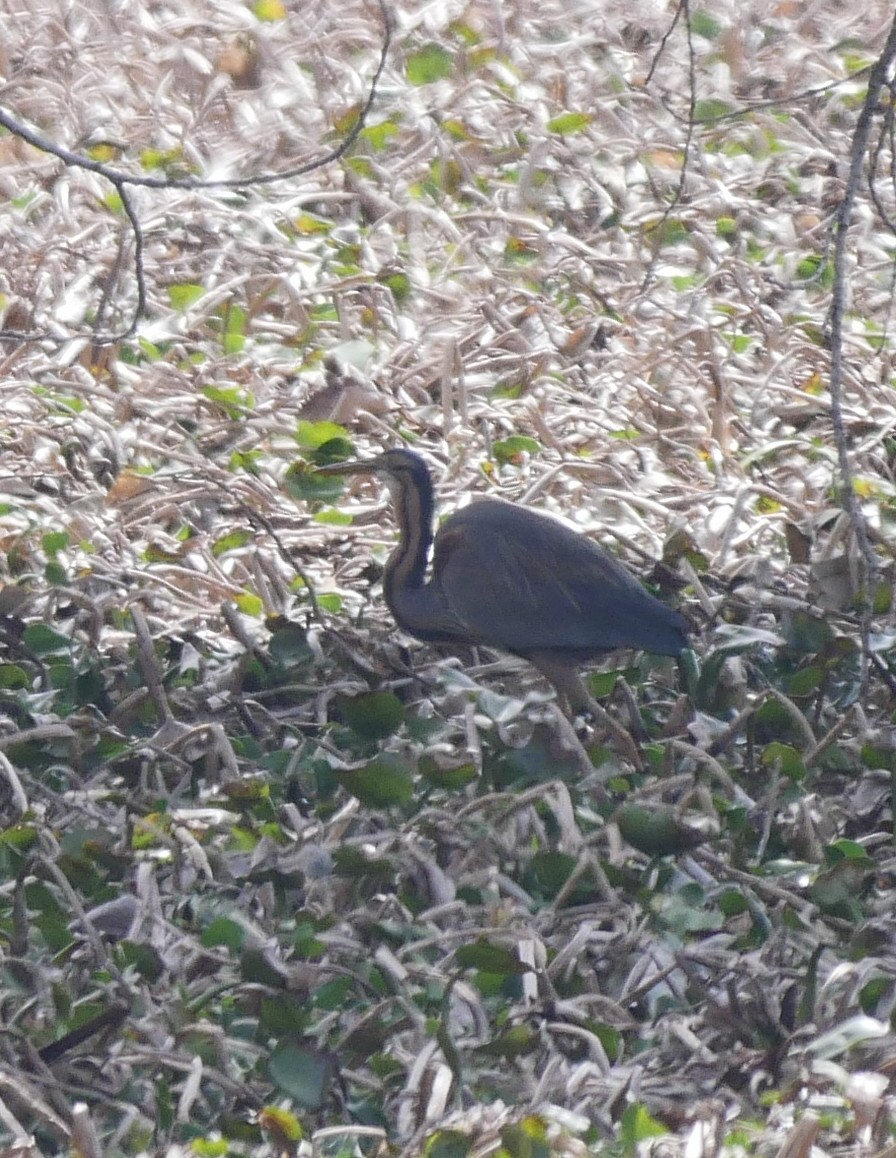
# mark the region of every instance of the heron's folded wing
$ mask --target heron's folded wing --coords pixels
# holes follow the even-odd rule
[[[447,605],[475,638],[507,650],[523,653],[537,649],[606,650],[623,647],[634,647],[676,655],[686,644],[684,618],[654,598],[611,555],[586,538],[549,519],[508,503],[485,502],[467,507],[447,520],[437,536],[434,567]]]

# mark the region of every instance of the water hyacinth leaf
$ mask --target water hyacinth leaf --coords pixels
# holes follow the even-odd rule
[[[458,791],[464,788],[478,777],[478,771],[474,763],[466,762],[451,766],[441,766],[432,756],[424,755],[420,761],[420,772],[422,777],[426,782],[434,787],[450,791]]]
[[[361,737],[368,740],[383,739],[395,733],[401,726],[404,721],[404,708],[396,695],[388,691],[361,694],[357,696],[339,695],[335,697],[335,705],[344,722]]]
[[[239,549],[252,540],[253,536],[250,531],[243,529],[235,529],[220,537],[212,545],[212,554],[216,559],[228,551]]]
[[[443,1129],[437,1131],[428,1137],[424,1146],[424,1158],[466,1158],[473,1147],[473,1138],[459,1130]]]
[[[296,443],[305,451],[316,451],[320,449],[326,444],[336,440],[345,440],[348,454],[352,453],[353,448],[347,436],[347,432],[344,427],[336,423],[328,421],[312,422],[302,420],[297,423],[295,434]],[[339,461],[338,457],[331,461]]]
[[[201,387],[201,393],[209,400],[222,407],[229,418],[233,420],[246,417],[254,409],[255,401],[253,393],[243,387],[231,386],[227,387],[208,385]]]
[[[475,943],[461,946],[455,951],[455,960],[462,967],[502,976],[520,976],[531,971],[531,967],[520,960],[515,952],[502,946],[496,945],[480,938]]]
[[[734,110],[730,104],[717,98],[708,98],[696,102],[694,109],[694,120],[699,123],[711,122],[727,116]]]
[[[641,1103],[630,1103],[623,1112],[620,1125],[620,1136],[625,1145],[627,1153],[632,1154],[639,1152],[641,1144],[652,1138],[668,1135],[669,1131],[662,1123],[653,1118]]]
[[[332,476],[317,473],[308,463],[296,462],[290,466],[284,478],[284,489],[291,498],[308,503],[334,503],[343,493],[344,485],[339,476]]]
[[[582,131],[591,124],[592,118],[590,114],[582,112],[568,112],[559,115],[549,120],[546,126],[548,132],[563,136],[571,135]]]
[[[414,781],[410,770],[395,754],[385,753],[360,767],[347,770],[333,769],[333,778],[365,806],[377,808],[408,804],[413,797]]]
[[[693,848],[704,841],[705,837],[700,831],[684,823],[671,808],[649,808],[638,805],[626,805],[619,809],[614,817],[623,837],[631,846],[650,856],[657,857],[679,854]]]
[[[268,647],[271,657],[286,668],[303,665],[312,659],[313,654],[307,639],[307,634],[305,630],[297,625],[287,622],[277,623],[274,628]]]
[[[72,641],[69,637],[55,631],[51,628],[44,624],[37,623],[28,626],[23,633],[23,643],[30,651],[39,656],[70,652],[72,645]]]
[[[406,76],[409,83],[419,86],[431,83],[450,76],[454,68],[454,62],[452,56],[445,48],[435,43],[429,43],[407,57],[406,64]]]
[[[255,0],[252,10],[258,20],[264,22],[274,22],[285,19],[287,14],[287,10],[283,0]]]
[[[169,300],[173,308],[181,312],[185,311],[199,300],[206,292],[203,286],[192,283],[184,283],[168,286],[168,292]]]
[[[802,780],[805,776],[806,770],[797,750],[790,745],[778,741],[774,741],[765,747],[761,756],[761,764],[766,767],[776,767],[789,779],[796,781]]]
[[[237,607],[243,614],[256,618],[262,614],[264,609],[264,604],[260,597],[251,592],[243,591],[234,596],[233,601]]]
[[[322,1051],[292,1042],[283,1042],[274,1048],[269,1058],[268,1067],[270,1076],[279,1089],[301,1106],[310,1110],[318,1110],[325,1104],[336,1069],[335,1061],[332,1056]]]
[[[502,464],[518,465],[522,462],[525,455],[534,455],[540,452],[541,446],[535,439],[525,436],[515,435],[495,442],[492,449],[496,461]]]
[[[521,1057],[530,1052],[536,1047],[538,1040],[537,1032],[532,1026],[521,1023],[512,1026],[491,1040],[478,1048],[476,1052],[484,1056],[501,1057],[509,1060]]]

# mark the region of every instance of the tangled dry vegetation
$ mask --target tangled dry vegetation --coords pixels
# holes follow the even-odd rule
[[[144,238],[145,318],[124,338],[138,301],[133,242],[118,188],[8,135],[0,137],[2,326],[3,380],[0,633],[0,1127],[15,1153],[280,1152],[486,1153],[633,1152],[650,1144],[695,1153],[877,1151],[891,1143],[896,979],[892,827],[894,635],[892,616],[894,188],[882,177],[860,186],[849,236],[844,344],[844,435],[879,574],[865,666],[856,596],[863,577],[853,527],[839,510],[829,381],[830,233],[872,64],[888,36],[890,5],[713,0],[685,15],[648,0],[398,1],[386,66],[363,132],[347,156],[289,181],[260,184],[337,146],[365,101],[383,43],[381,12],[362,2],[97,5],[40,0],[3,8],[2,107],[52,141],[135,176],[245,180],[245,187],[129,189]],[[313,476],[312,464],[405,441],[429,455],[446,506],[492,493],[565,515],[648,575],[696,624],[694,655],[680,667],[626,656],[591,685],[642,739],[645,769],[631,769],[593,734],[574,741],[533,673],[506,661],[461,665],[397,635],[384,614],[375,580],[393,534],[379,491]],[[885,89],[867,162],[890,172],[892,93]]]

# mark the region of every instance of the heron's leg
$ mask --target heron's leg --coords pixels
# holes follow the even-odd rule
[[[528,656],[530,660],[545,676],[555,688],[562,703],[570,709],[586,710],[592,715],[597,725],[609,734],[619,754],[638,770],[643,770],[643,758],[637,744],[629,732],[604,709],[587,690],[578,673],[574,668],[550,658]]]

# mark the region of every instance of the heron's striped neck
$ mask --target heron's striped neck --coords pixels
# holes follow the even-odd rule
[[[389,479],[388,482],[399,534],[399,542],[386,563],[383,582],[385,599],[395,614],[395,598],[403,589],[423,587],[433,534],[434,500],[432,483],[427,474],[413,479]]]

